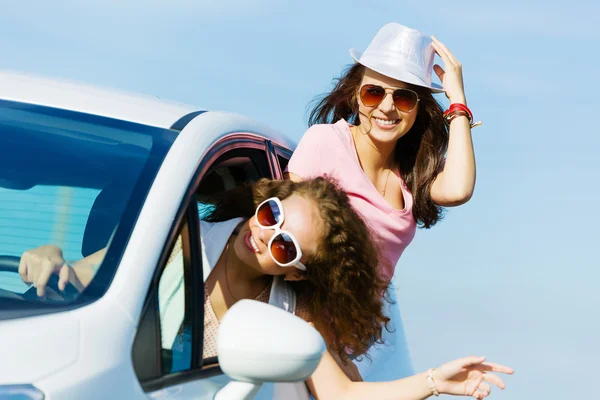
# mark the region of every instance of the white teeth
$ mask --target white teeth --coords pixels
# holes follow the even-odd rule
[[[375,118],[376,122],[381,125],[392,125],[397,123],[399,122],[398,118],[397,120],[385,120],[377,118]]]
[[[250,235],[249,241],[253,248],[256,253],[260,252],[259,251],[259,249],[254,240],[252,236]]]

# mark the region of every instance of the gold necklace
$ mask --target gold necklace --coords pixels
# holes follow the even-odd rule
[[[384,198],[385,196],[388,182],[390,174],[391,174],[391,168],[388,168],[388,173],[385,180],[383,190],[379,190],[379,191]],[[362,164],[360,160],[360,156],[358,154],[358,149],[356,149],[356,144],[355,145],[355,146],[357,157],[359,161],[359,164],[362,170]],[[351,129],[352,138],[354,143],[356,143],[356,142],[356,138],[354,133]],[[376,151],[377,149],[373,144],[368,141],[367,140],[367,144],[374,148]],[[361,134],[361,125],[359,125],[354,128],[357,129]],[[364,133],[368,135],[368,131]]]
[[[225,250],[225,276],[226,286],[228,291],[230,295],[235,301],[236,302],[240,300],[233,294],[228,281],[228,258],[229,244],[228,244]]]
[[[391,168],[388,169],[388,174],[387,174],[383,190],[381,192],[382,196],[385,197],[385,195],[389,178],[391,172]]]
[[[230,295],[235,301],[236,302],[240,300],[234,295],[230,287],[228,280],[228,258],[229,244],[228,244],[225,250],[225,278],[227,290],[228,291]],[[256,298],[264,289],[263,287],[258,293],[256,296],[250,297],[252,298]]]

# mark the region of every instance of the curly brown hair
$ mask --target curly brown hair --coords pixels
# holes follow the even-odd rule
[[[387,328],[389,319],[383,312],[384,296],[388,283],[378,272],[379,253],[372,234],[363,220],[350,204],[348,196],[333,180],[324,176],[299,182],[262,179],[253,184],[239,187],[212,199],[213,209],[203,219],[215,222],[237,217],[251,218],[257,205],[272,196],[282,200],[296,193],[314,202],[324,223],[324,232],[316,252],[306,263],[306,281],[291,282],[300,298],[306,302],[316,327],[327,337],[330,350],[337,353],[342,361],[346,362],[351,354],[355,358],[366,353],[367,349],[375,342],[381,343],[383,326]]]
[[[423,228],[430,228],[443,217],[443,208],[433,202],[430,192],[431,186],[437,175],[448,147],[449,133],[443,118],[443,109],[433,96],[431,91],[426,88],[409,84],[409,88],[417,92],[420,98],[416,121],[410,130],[397,141],[394,158],[404,182],[414,197],[413,216],[416,222]],[[335,80],[334,88],[327,94],[316,98],[313,102],[314,106],[309,116],[309,126],[316,124],[328,124],[344,119],[354,125],[360,125],[357,94],[366,69],[363,65],[356,63],[347,68],[340,77]]]

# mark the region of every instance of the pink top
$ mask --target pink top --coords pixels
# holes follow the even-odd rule
[[[412,215],[413,197],[403,183],[402,188],[404,203],[404,209],[393,209],[377,190],[361,168],[350,129],[350,125],[343,119],[334,124],[321,124],[311,126],[300,141],[287,167],[287,171],[305,179],[318,176],[327,175],[336,179],[341,187],[346,191],[354,208],[363,218],[372,231],[378,235],[379,243],[383,256],[389,263],[380,263],[382,272],[387,279],[391,280],[395,266],[404,250],[411,243],[416,231],[416,223]]]

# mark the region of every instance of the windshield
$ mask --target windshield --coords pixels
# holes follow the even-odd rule
[[[87,301],[101,296],[109,285],[138,213],[161,162],[176,136],[177,132],[91,115],[0,100],[0,303],[10,304],[13,309],[25,304],[27,309],[77,302],[78,298],[85,297]],[[70,286],[65,291],[57,290],[57,276],[47,286],[42,297],[34,286],[23,281],[35,281],[34,271],[24,277],[18,273],[23,254],[38,254],[41,247],[60,250],[66,263],[96,254],[93,266],[90,262],[91,284],[81,295]],[[107,246],[110,257],[104,257]],[[112,261],[104,263],[104,258]]]

